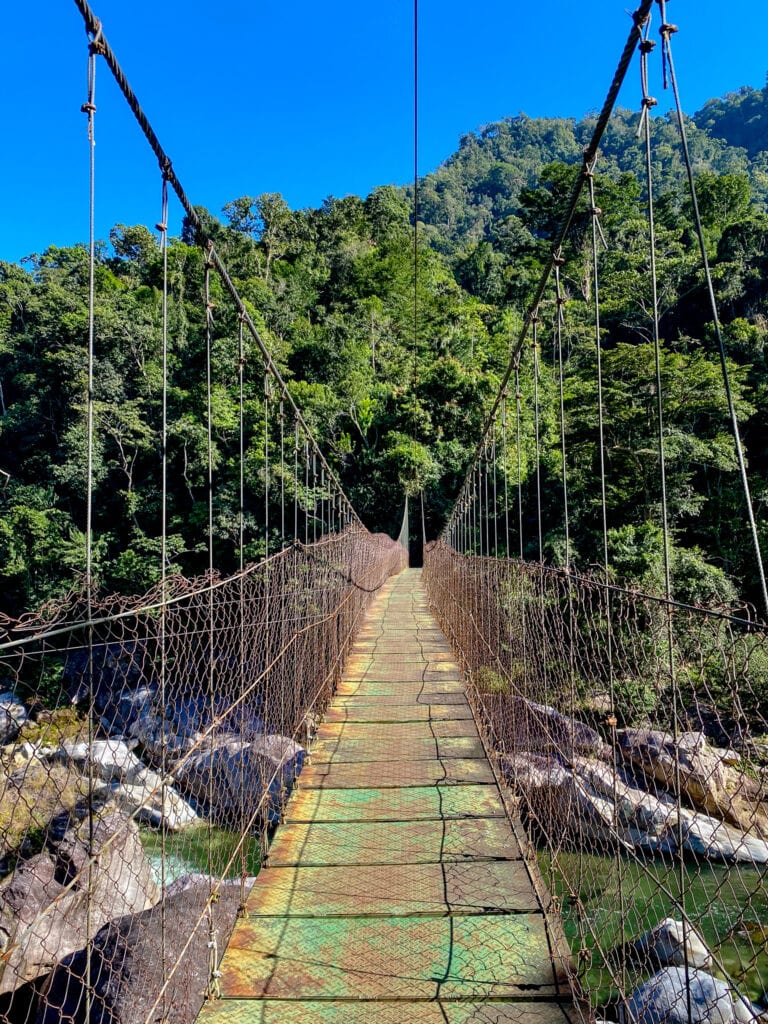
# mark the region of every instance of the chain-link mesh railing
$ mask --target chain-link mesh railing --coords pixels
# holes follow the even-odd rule
[[[372,593],[406,561],[401,545],[352,525],[311,545],[297,544],[229,579],[168,580],[164,601],[159,589],[138,600],[112,599],[95,605],[91,625],[81,619],[81,597],[45,611],[44,618],[4,624],[0,654],[6,693],[0,706],[3,747],[0,756],[0,839],[3,870],[0,885],[0,1019],[12,1021],[193,1020],[206,993],[216,991],[216,969],[250,879],[257,872],[267,837],[301,768],[316,721],[338,681],[347,647]]]
[[[580,988],[607,1018],[644,1019],[648,1005],[676,1006],[678,1014],[653,1020],[751,1020],[768,987],[768,889],[764,879],[768,853],[768,805],[765,801],[768,757],[768,635],[762,625],[743,619],[665,602],[638,592],[604,585],[600,579],[513,560],[462,553],[440,540],[425,555],[425,577],[438,617],[470,674],[472,700],[503,779],[509,785],[528,829],[541,872],[572,945]],[[710,1005],[710,1016],[701,1017],[701,1005]]]

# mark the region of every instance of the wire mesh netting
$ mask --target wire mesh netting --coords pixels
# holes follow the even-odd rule
[[[510,559],[461,554],[441,540],[425,556],[425,579],[440,620],[471,676],[471,697],[501,773],[515,795],[551,898],[551,910],[561,915],[577,963],[576,981],[602,1012],[635,1020],[659,987],[665,987],[688,1020],[687,1001],[734,1004],[738,1019],[751,1019],[768,986],[766,943],[768,896],[764,876],[768,855],[768,817],[765,800],[768,765],[768,635],[761,624],[692,607],[672,606],[657,598],[605,584],[595,575],[579,575]]]
[[[0,1016],[11,1021],[134,1020],[191,1019],[216,982],[217,963],[274,824],[304,760],[306,743],[340,676],[342,662],[363,610],[386,578],[402,567],[407,553],[396,542],[369,534],[355,525],[307,546],[299,543],[229,579],[169,580],[164,598],[159,590],[138,600],[112,599],[96,605],[90,625],[81,620],[82,596],[46,611],[46,617],[2,624],[2,668],[9,694],[4,697],[0,836],[3,876],[0,886]]]

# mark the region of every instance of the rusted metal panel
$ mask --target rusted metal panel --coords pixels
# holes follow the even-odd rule
[[[425,1001],[421,1002],[331,1001],[299,1002],[267,999],[257,1003],[252,1000],[228,999],[205,1006],[200,1018],[202,1024],[574,1024],[578,1020],[567,1007],[556,1002],[461,1002]]]
[[[323,723],[318,730],[316,741],[333,742],[374,742],[389,743],[392,737],[402,742],[409,742],[422,739],[429,740],[451,736],[462,736],[476,738],[478,734],[473,720],[468,719],[458,722],[447,723],[409,722],[389,724],[375,723]]]
[[[381,723],[428,721],[435,722],[464,720],[473,718],[468,703],[449,705],[435,705],[429,706],[410,704],[402,705],[380,704],[356,702],[353,698],[345,704],[334,701],[326,710],[323,722],[334,723]]]
[[[436,738],[429,736],[399,736],[394,733],[390,736],[384,735],[379,739],[361,740],[341,738],[336,740],[321,740],[314,743],[311,750],[313,760],[319,763],[332,761],[336,763],[388,762],[393,759],[408,760],[463,758],[485,759],[486,754],[479,737],[475,736]]]
[[[361,918],[284,919],[260,918],[243,921],[235,931],[222,967],[222,989],[225,997],[267,997],[283,999],[402,999],[518,997],[534,988],[540,996],[557,993],[543,920],[540,915],[517,914],[488,916]]]
[[[379,822],[345,822],[283,825],[278,831],[269,850],[269,865],[274,866],[289,866],[301,864],[306,866],[380,864],[415,864],[466,861],[472,858],[516,859],[519,855],[519,848],[506,819],[490,818],[437,821]]]
[[[443,762],[436,760],[393,762],[339,763],[313,763],[304,769],[300,777],[300,788],[365,788],[411,786],[422,786],[434,784],[493,783],[494,777],[487,760],[452,758]]]
[[[504,807],[496,787],[489,785],[469,785],[453,787],[418,787],[395,789],[301,790],[292,797],[285,810],[286,822],[303,823],[345,821],[399,821],[434,820],[471,817],[505,817]]]
[[[288,917],[443,915],[447,913],[480,913],[535,912],[540,908],[522,859],[499,861],[472,861],[465,863],[357,866],[353,872],[346,867],[269,867],[262,870],[250,893],[248,908],[250,916]]]

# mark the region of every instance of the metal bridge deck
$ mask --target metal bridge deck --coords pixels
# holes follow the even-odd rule
[[[419,570],[407,570],[387,583],[374,600],[313,748],[312,755],[270,848],[268,866],[261,871],[248,899],[248,917],[238,922],[221,964],[223,998],[204,1007],[199,1024],[500,1024],[560,1024],[577,1019],[561,972],[563,944],[548,928],[535,887],[522,856],[469,708],[459,667],[428,608]]]

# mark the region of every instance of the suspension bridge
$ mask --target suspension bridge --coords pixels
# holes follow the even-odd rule
[[[83,577],[68,596],[0,626],[0,659],[13,691],[6,694],[0,827],[4,873],[0,886],[0,1019],[10,1024],[294,1022],[566,1022],[756,1021],[763,1017],[768,984],[768,818],[756,679],[768,661],[768,600],[754,508],[700,219],[664,1],[642,0],[521,329],[456,501],[437,540],[423,540],[423,570],[409,567],[409,503],[398,540],[366,530],[184,188],[90,6],[76,0],[89,36],[87,114],[92,160],[85,472],[87,499]],[[105,596],[95,584],[93,523],[97,296],[93,214],[97,63],[108,66],[158,162],[162,200],[158,230],[163,261],[159,583],[138,597]],[[650,13],[659,11],[663,74],[673,90],[704,278],[721,362],[747,530],[766,607],[756,614],[677,601],[670,557],[654,210]],[[600,295],[601,211],[594,170],[620,87],[637,58],[644,90],[637,128],[647,174],[649,330],[654,346],[663,586],[653,594],[616,580],[609,561]],[[168,439],[169,203],[175,194],[203,253],[200,305],[204,331],[207,438],[207,571],[192,579],[170,573],[167,545]],[[585,200],[594,321],[597,476],[603,543],[601,564],[584,567],[572,557],[563,372],[567,323],[562,247]],[[222,575],[216,565],[213,365],[227,358],[239,415],[238,569]],[[546,333],[558,387],[564,556],[554,565],[544,560],[539,360]],[[257,448],[264,506],[246,509],[245,464]],[[258,438],[246,423],[245,382],[260,382]],[[258,515],[262,558],[247,561],[245,535]],[[523,434],[532,435],[536,465],[522,467]]]

